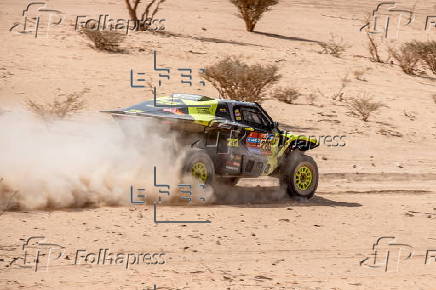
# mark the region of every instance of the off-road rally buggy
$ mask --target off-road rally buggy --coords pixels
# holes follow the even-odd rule
[[[213,186],[222,184],[231,186],[236,184],[240,178],[253,178],[261,176],[271,176],[279,178],[280,185],[289,195],[307,198],[311,198],[315,193],[318,183],[318,170],[317,165],[313,158],[304,154],[305,151],[315,148],[319,145],[316,139],[295,135],[279,129],[278,125],[258,103],[243,102],[225,99],[213,99],[205,96],[184,94],[174,94],[167,97],[155,98],[121,110],[103,111],[111,114],[117,120],[138,116],[158,118],[159,122],[165,123],[180,136],[177,141],[189,148],[183,163],[182,174],[188,174],[205,184]]]

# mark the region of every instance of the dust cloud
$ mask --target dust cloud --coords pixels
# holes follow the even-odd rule
[[[157,170],[157,180],[159,184],[169,184],[172,190],[177,187],[183,154],[175,144],[174,136],[165,128],[151,120],[140,118],[122,121],[122,126],[108,116],[83,114],[73,119],[44,122],[24,110],[0,114],[0,209],[38,209],[131,204],[131,185],[135,201],[141,199],[136,196],[145,193],[147,203],[158,199],[159,189],[154,186],[154,165]],[[166,202],[175,202],[176,196],[167,196]]]

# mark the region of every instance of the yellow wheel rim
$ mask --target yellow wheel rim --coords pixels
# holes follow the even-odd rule
[[[193,177],[205,183],[206,182],[208,177],[208,173],[206,165],[202,162],[197,162],[192,165],[191,172]]]
[[[294,180],[296,187],[301,190],[306,190],[311,186],[313,179],[313,175],[312,170],[308,167],[304,165],[299,167],[298,167],[295,173]]]

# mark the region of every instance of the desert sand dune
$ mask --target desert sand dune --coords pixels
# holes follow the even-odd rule
[[[379,2],[350,0],[295,1],[283,0],[260,20],[253,33],[247,32],[233,5],[227,0],[167,0],[156,16],[165,20],[165,30],[159,33],[130,31],[121,46],[123,53],[109,53],[96,50],[87,38],[75,30],[77,16],[97,19],[101,15],[124,19],[129,17],[124,1],[49,1],[46,7],[62,12],[63,21],[47,30],[42,21],[37,39],[32,33],[18,33],[21,26],[11,30],[15,23],[22,23],[27,1],[2,0],[0,4],[0,197],[2,211],[0,217],[0,289],[154,289],[223,289],[433,289],[436,276],[436,237],[434,233],[436,217],[436,76],[431,74],[415,76],[404,74],[397,63],[377,63],[370,61],[367,36],[360,29]],[[282,78],[277,85],[294,87],[302,94],[292,105],[273,99],[264,101],[263,106],[282,128],[306,136],[344,136],[344,146],[334,147],[324,144],[309,153],[318,163],[320,178],[317,195],[309,201],[291,199],[281,190],[275,178],[243,179],[235,186],[209,195],[207,202],[190,205],[172,200],[158,206],[157,221],[211,221],[207,223],[155,223],[153,202],[156,194],[143,205],[131,205],[128,185],[134,180],[150,186],[152,180],[148,174],[159,158],[169,168],[164,175],[170,179],[176,174],[177,159],[165,150],[168,141],[144,135],[145,147],[126,145],[111,120],[99,111],[126,107],[154,96],[149,88],[131,88],[130,72],[144,72],[152,83],[164,81],[157,94],[192,93],[218,97],[218,91],[209,83],[202,84],[198,71],[228,55],[238,55],[248,63],[277,64]],[[397,9],[414,10],[414,21],[408,26],[401,22],[397,38],[384,39],[381,50],[383,60],[388,58],[386,47],[413,40],[436,40],[436,28],[424,29],[427,17],[436,15],[436,4],[431,1],[398,1]],[[46,104],[72,94],[81,96],[86,106],[76,119],[47,126],[25,112],[27,99]],[[364,122],[352,114],[346,103],[333,97],[339,92],[348,100],[364,94],[385,105]],[[333,34],[348,47],[340,58],[321,53],[320,43],[328,42]],[[153,51],[157,51],[158,67],[171,69],[171,79],[161,79],[153,69]],[[192,68],[192,87],[181,83],[180,68]],[[373,246],[380,237],[387,237],[380,242],[379,259],[375,263]],[[113,262],[99,260],[105,249],[112,254]]]

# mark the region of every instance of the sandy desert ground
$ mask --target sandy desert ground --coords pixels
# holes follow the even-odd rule
[[[129,53],[111,54],[92,49],[88,40],[74,30],[76,16],[81,15],[97,18],[102,14],[124,19],[129,17],[123,0],[99,1],[68,0],[48,1],[48,8],[62,11],[63,22],[47,31],[42,26],[38,37],[9,30],[14,23],[23,21],[22,13],[29,1],[1,0],[0,8],[0,109],[7,112],[0,115],[0,175],[30,208],[0,212],[0,289],[148,289],[202,289],[434,289],[436,278],[436,202],[436,82],[433,76],[416,77],[405,75],[397,65],[373,63],[369,59],[366,35],[359,31],[365,17],[380,2],[363,0],[301,1],[283,0],[262,18],[253,34],[247,31],[228,0],[166,0],[157,16],[165,19],[165,33],[129,32],[123,47]],[[310,152],[319,165],[320,181],[316,197],[309,201],[294,201],[280,193],[275,178],[242,179],[223,200],[190,206],[170,204],[159,205],[156,220],[207,220],[211,223],[155,223],[153,206],[129,204],[128,181],[145,179],[140,167],[163,159],[166,177],[171,178],[173,161],[157,136],[149,140],[150,154],[145,157],[123,146],[110,121],[98,111],[125,107],[153,97],[150,89],[130,88],[130,71],[145,72],[154,83],[160,79],[153,70],[153,50],[158,52],[159,66],[171,68],[171,77],[159,89],[159,95],[175,92],[196,93],[216,97],[218,92],[209,84],[202,86],[197,71],[227,55],[239,55],[251,63],[277,64],[283,76],[278,85],[295,87],[303,94],[292,106],[269,99],[262,104],[270,115],[285,127],[298,134],[345,136],[346,145],[342,147],[321,146]],[[80,116],[89,123],[57,123],[47,135],[45,126],[23,111],[26,100],[49,102],[69,94],[80,94],[87,104]],[[410,40],[436,40],[436,28],[424,30],[427,16],[436,16],[436,2],[421,1],[396,1],[401,9],[416,9],[415,20],[409,26],[400,25],[399,39],[383,40],[392,46]],[[350,98],[366,93],[386,105],[366,122],[352,116],[346,105],[330,98],[339,89],[344,78],[349,79],[343,95]],[[333,32],[350,46],[341,58],[320,53],[318,42],[327,42]],[[193,86],[182,85],[177,68],[192,68]],[[102,263],[104,250],[119,256],[118,263]],[[9,204],[10,191],[1,194],[2,209]],[[88,207],[87,201],[104,200],[104,205]],[[366,70],[362,81],[354,77],[355,70]],[[319,95],[312,105],[308,97],[311,93]],[[65,135],[65,128],[78,135]],[[74,194],[80,184],[81,195]]]

